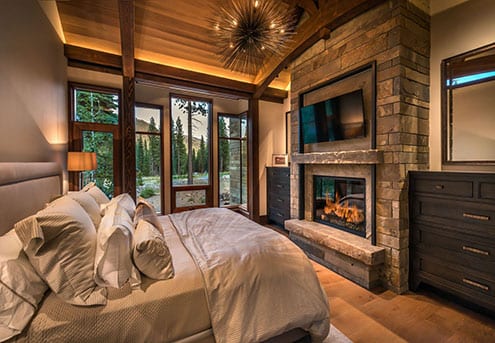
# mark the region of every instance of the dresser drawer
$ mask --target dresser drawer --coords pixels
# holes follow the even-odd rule
[[[286,208],[290,208],[290,198],[289,196],[285,194],[281,194],[274,192],[270,192],[269,191],[267,199],[269,208],[270,207],[276,207],[285,209]]]
[[[291,219],[290,218],[290,214],[288,209],[283,209],[275,207],[269,207],[268,210],[268,219],[273,221],[281,225],[283,225],[285,220]]]
[[[495,206],[483,203],[433,198],[422,196],[416,196],[413,202],[412,222],[423,221],[441,224],[445,225],[448,230],[450,227],[464,230],[471,234],[482,235],[488,237],[495,237]]]
[[[495,308],[495,281],[492,276],[482,273],[454,264],[446,264],[441,260],[429,255],[418,254],[414,262],[415,267],[420,277],[437,286],[443,286],[443,287],[473,298],[479,303],[491,308]]]
[[[422,193],[426,193],[438,195],[444,195],[460,197],[473,198],[473,188],[474,186],[472,181],[451,180],[433,179],[415,179],[412,186],[415,192]]]
[[[495,270],[495,240],[474,239],[471,235],[459,232],[453,232],[440,228],[421,225],[415,225],[413,232],[413,240],[412,244],[416,252],[423,254],[428,254],[442,260],[447,264],[456,264],[475,269],[482,272],[491,273]]]
[[[479,191],[479,198],[483,200],[490,200],[495,201],[495,182],[486,182],[482,181],[480,182]]]
[[[272,168],[267,168],[268,176],[271,178],[281,178],[289,180],[290,176],[290,168],[278,167],[270,167]]]

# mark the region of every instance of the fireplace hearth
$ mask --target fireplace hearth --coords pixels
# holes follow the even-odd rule
[[[348,178],[318,175],[313,175],[313,220],[320,223],[345,231],[349,232],[362,237],[366,237],[366,194],[365,179],[359,178]]]

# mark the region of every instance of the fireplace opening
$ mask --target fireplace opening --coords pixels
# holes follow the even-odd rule
[[[364,237],[366,236],[366,209],[365,186],[365,179],[357,178],[348,178],[327,176],[313,175],[313,215],[314,221],[324,224]]]

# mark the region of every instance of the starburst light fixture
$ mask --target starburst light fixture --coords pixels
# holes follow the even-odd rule
[[[255,74],[263,64],[266,58],[273,55],[280,55],[290,38],[294,33],[296,17],[294,12],[292,11],[279,0],[223,0],[216,11],[215,17],[211,19],[218,53],[225,68],[235,71],[251,74]]]

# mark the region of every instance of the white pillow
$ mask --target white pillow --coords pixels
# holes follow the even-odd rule
[[[171,254],[162,234],[155,226],[146,220],[140,219],[138,222],[134,236],[133,258],[137,268],[146,276],[153,279],[168,279],[174,277],[174,271]]]
[[[159,230],[162,235],[163,233],[163,229],[157,215],[156,210],[153,205],[144,199],[140,197],[138,200],[135,211],[134,220],[134,224],[136,227],[140,219],[146,220]]]
[[[106,194],[93,182],[86,184],[86,186],[80,191],[86,192],[94,198],[99,205],[102,205],[107,203],[110,201]]]
[[[99,206],[95,199],[91,195],[86,192],[80,191],[76,192],[68,192],[67,196],[79,203],[88,214],[90,217],[95,227],[97,229],[101,221],[101,211]]]
[[[133,218],[134,217],[136,205],[134,201],[131,196],[127,193],[123,193],[121,194],[116,196],[110,200],[110,201],[104,208],[103,214],[106,214],[106,209],[110,207],[112,205],[116,204],[120,207],[124,208],[131,218]]]
[[[98,287],[95,283],[93,276],[93,271],[96,243],[96,231],[90,217],[77,202],[68,197],[62,197],[49,204],[49,206],[34,215],[16,223],[14,228],[33,267],[56,295],[70,304],[85,306],[106,304],[106,289]]]
[[[139,272],[133,265],[131,256],[134,227],[131,218],[124,207],[119,206],[119,202],[115,202],[107,207],[105,215],[102,220],[98,229],[96,255],[94,269],[95,280],[98,285],[116,288],[120,288],[129,280],[132,287],[138,286],[141,282]]]
[[[37,309],[39,304],[48,288],[33,268],[22,249],[22,245],[13,229],[3,236],[0,236],[0,343],[20,333],[27,325]]]

